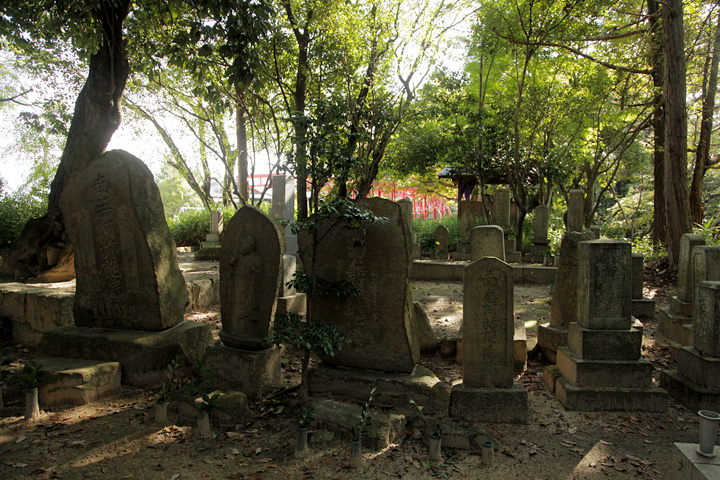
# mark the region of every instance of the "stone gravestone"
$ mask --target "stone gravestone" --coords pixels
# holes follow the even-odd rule
[[[473,261],[486,256],[495,257],[505,262],[505,246],[503,232],[502,228],[496,225],[488,225],[486,226],[479,226],[474,228],[471,233],[471,258]]]
[[[63,193],[60,204],[71,241],[75,247],[76,291],[73,310],[76,326],[153,331],[165,330],[183,321],[188,297],[184,279],[178,267],[176,251],[165,220],[161,199],[151,173],[139,159],[123,151],[111,151],[71,177]]]
[[[561,346],[557,352],[557,371],[560,375],[555,381],[554,393],[567,410],[602,411],[665,411],[667,407],[667,392],[652,385],[653,365],[641,356],[642,330],[634,327],[635,321],[631,313],[631,247],[630,243],[611,240],[582,241],[578,245],[578,286],[577,321],[568,324],[568,346]],[[546,368],[545,376],[551,375]]]
[[[569,323],[577,320],[577,304],[578,270],[577,247],[580,242],[594,239],[590,232],[566,232],[563,236],[560,249],[559,263],[553,287],[549,324],[538,326],[538,345],[545,359],[551,363],[555,363],[557,348],[567,344],[567,327]]]
[[[510,192],[506,189],[499,189],[495,191],[495,200],[493,206],[493,223],[501,227],[505,233],[509,233],[511,231],[510,216]]]
[[[223,229],[223,212],[215,210],[210,212],[210,220],[209,233],[207,233],[205,241],[201,242],[201,247],[194,255],[196,261],[217,261],[219,258],[220,236]]]
[[[549,245],[550,241],[548,237],[549,215],[549,209],[547,205],[540,205],[535,209],[534,226],[534,232],[531,249],[531,253],[535,255],[544,254],[549,251]]]
[[[227,227],[220,257],[220,285],[222,328],[219,338],[229,347],[248,350],[264,350],[263,340],[271,334],[280,282],[282,256],[280,234],[276,224],[257,208],[253,206],[245,206],[237,211]]]
[[[450,416],[464,421],[502,423],[527,423],[529,416],[526,389],[521,383],[514,381],[513,365],[514,361],[513,343],[514,329],[514,290],[511,266],[495,257],[484,257],[466,266],[464,272],[463,348],[463,381],[452,388],[450,404]]]
[[[307,233],[300,236],[301,255],[306,274],[313,274],[331,281],[349,281],[360,290],[359,295],[346,297],[314,296],[313,301],[313,320],[334,326],[350,342],[333,356],[319,355],[326,364],[391,372],[412,372],[419,357],[419,346],[413,315],[413,307],[408,278],[412,261],[407,240],[407,224],[397,203],[379,198],[356,200],[357,207],[372,211],[377,217],[385,217],[386,221],[365,224],[365,234],[361,229],[353,230],[343,228],[342,224],[333,223],[329,231],[321,230],[322,239],[317,248],[316,258],[312,260],[312,239]]]
[[[439,225],[436,229],[434,234],[435,244],[435,249],[437,250],[438,258],[445,260],[447,260],[448,253],[449,233],[447,228],[443,225]]]
[[[581,231],[583,230],[584,218],[584,194],[582,189],[570,189],[569,194],[567,216],[566,227],[568,232]]]
[[[273,190],[271,214],[273,219],[277,221],[280,228],[283,248],[286,254],[294,255],[298,252],[297,238],[288,227],[283,226],[278,222],[281,220],[291,221],[295,220],[295,190],[293,177],[286,175],[274,175],[271,180]]]
[[[664,307],[659,310],[658,323],[660,332],[673,342],[688,344],[685,325],[692,325],[693,319],[693,299],[694,285],[697,280],[693,274],[693,265],[692,254],[696,247],[705,245],[705,240],[703,236],[698,234],[685,234],[681,237],[678,268],[677,295],[672,297],[669,307]],[[686,341],[682,342],[684,335]]]
[[[638,253],[632,253],[632,278],[631,285],[632,307],[632,315],[637,318],[654,318],[655,312],[655,300],[643,297],[644,269],[644,258],[642,254]]]
[[[166,223],[159,191],[148,168],[139,159],[124,151],[117,150],[107,152],[74,174],[68,182],[60,199],[60,205],[68,234],[75,248],[76,289],[73,310],[75,326],[65,326],[45,332],[38,346],[40,356],[117,362],[122,366],[122,383],[141,385],[156,381],[158,372],[165,370],[169,361],[180,354],[191,360],[200,359],[213,339],[208,325],[184,320],[184,311],[188,301],[187,285],[178,267],[175,246]]]
[[[464,249],[466,256],[470,254],[470,234],[472,229],[476,227],[476,218],[473,212],[469,210],[465,210],[459,218],[461,238],[461,243],[458,247],[458,252],[462,253]]]
[[[409,233],[409,239],[413,258],[421,258],[421,247],[417,240],[417,234],[414,233],[412,228],[414,215],[413,210],[413,203],[411,199],[407,198],[403,198],[396,202],[401,208],[403,217],[406,223],[407,229]]]
[[[705,409],[716,411],[720,410],[720,281],[700,281],[695,286],[693,330],[694,330],[694,346],[682,346],[677,353],[677,370],[664,370],[661,377],[661,384],[677,401],[694,410]]]
[[[240,390],[252,399],[259,398],[282,385],[280,358],[282,349],[267,345],[263,342],[272,332],[281,277],[281,264],[282,258],[281,235],[277,224],[256,207],[247,205],[237,211],[227,226],[220,254],[220,288],[222,328],[219,335],[222,342],[209,348],[206,354],[207,365],[216,372],[211,381],[214,388]]]

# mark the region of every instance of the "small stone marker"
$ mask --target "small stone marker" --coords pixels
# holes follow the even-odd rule
[[[210,222],[209,231],[206,235],[206,238],[204,242],[202,242],[202,248],[205,248],[219,245],[220,235],[223,230],[223,212],[215,210],[210,212]]]
[[[333,356],[319,355],[326,364],[391,372],[412,372],[419,358],[419,346],[408,279],[412,260],[407,241],[407,226],[398,203],[380,198],[356,200],[357,206],[388,220],[364,224],[365,231],[345,229],[342,224],[333,223],[330,232],[321,231],[323,237],[317,248],[317,256],[314,262],[311,257],[312,238],[306,234],[300,235],[300,252],[305,273],[309,275],[314,267],[316,276],[335,281],[348,280],[360,291],[358,296],[341,297],[318,295],[313,298],[312,313],[314,321],[334,326],[350,342]]]
[[[259,350],[267,348],[262,341],[271,334],[275,312],[280,281],[282,253],[280,243],[280,233],[275,223],[256,207],[248,205],[238,210],[229,223],[226,232],[220,255],[220,288],[222,327],[219,338],[229,347],[247,350]]]
[[[117,150],[106,153],[73,176],[65,187],[60,203],[69,236],[75,248],[76,292],[73,310],[76,325],[82,327],[153,331],[165,330],[182,322],[188,296],[185,281],[178,267],[175,246],[166,223],[160,194],[151,173],[141,160],[124,151]]]
[[[486,225],[473,228],[470,238],[471,240],[471,257],[473,261],[483,257],[495,257],[505,262],[505,245],[503,233],[503,229],[499,226],[495,225]]]
[[[694,336],[694,348],[703,354],[715,357],[720,357],[720,281],[703,281],[696,284],[696,307],[698,310],[695,315],[693,324]]]
[[[535,209],[534,230],[533,243],[539,245],[545,245],[549,244],[548,234],[549,218],[549,209],[547,205],[540,205]]]
[[[472,211],[466,210],[461,216],[459,221],[460,225],[461,235],[461,243],[469,245],[470,243],[470,233],[476,225],[475,215]]]
[[[644,278],[643,264],[644,258],[642,254],[638,253],[632,253],[631,276],[631,299],[639,299],[643,297],[643,276]]]
[[[584,192],[580,189],[570,189],[569,194],[567,216],[567,232],[581,231],[583,230],[584,218]]]
[[[527,391],[523,385],[514,381],[513,363],[514,359],[513,342],[514,330],[514,292],[512,267],[495,257],[484,257],[466,266],[464,270],[463,354],[463,382],[452,387],[449,416],[467,421],[501,423],[527,423],[529,415],[527,401]]]
[[[292,233],[289,228],[279,223],[281,220],[290,221],[295,221],[295,189],[293,177],[286,175],[274,175],[271,180],[273,191],[271,212],[273,220],[278,221],[284,253],[296,255],[298,250],[297,241],[297,236]]]
[[[411,199],[407,198],[403,198],[395,202],[401,207],[403,218],[406,224],[409,237],[408,238],[410,245],[413,258],[421,258],[421,247],[417,240],[417,234],[414,233],[412,228],[414,215],[413,210],[413,203]]]
[[[493,216],[494,224],[499,226],[506,232],[510,230],[510,192],[506,189],[502,188],[495,191],[493,210]]]
[[[438,252],[439,258],[447,259],[449,238],[449,231],[444,225],[440,225],[436,228],[434,236],[435,242],[435,247]]]

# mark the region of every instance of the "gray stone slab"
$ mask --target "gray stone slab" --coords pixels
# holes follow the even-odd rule
[[[70,178],[60,199],[60,206],[68,235],[75,249],[76,294],[73,310],[76,325],[86,327],[116,328],[132,330],[160,331],[176,325],[183,321],[184,310],[188,302],[185,282],[177,264],[177,253],[165,219],[160,193],[148,168],[139,159],[124,151],[116,150],[107,152]]]
[[[632,299],[632,316],[636,318],[648,319],[655,318],[655,308],[656,304],[654,299],[646,298],[641,298],[637,299]]]
[[[447,228],[443,225],[439,225],[436,229],[434,234],[435,244],[435,249],[442,254],[444,253],[447,257],[449,237],[449,232]]]
[[[644,278],[643,265],[644,258],[642,254],[638,253],[632,253],[631,264],[631,273],[632,277],[631,286],[631,299],[639,299],[643,297],[643,282]]]
[[[680,374],[674,370],[664,370],[661,375],[660,380],[660,386],[668,391],[671,396],[679,403],[692,410],[696,411],[704,409],[715,411],[720,411],[720,389],[702,386]]]
[[[567,347],[559,347],[557,354],[557,367],[562,375],[575,386],[580,387],[638,388],[648,388],[652,386],[652,377],[653,367],[651,363],[644,359],[634,361],[628,360],[587,360],[579,357]]]
[[[221,344],[217,343],[207,348],[205,354],[206,366],[215,371],[210,379],[210,385],[214,388],[224,390],[235,390],[242,391],[249,399],[256,400],[282,388],[283,384],[281,365],[282,348],[272,347],[255,351],[246,351],[227,347]]]
[[[684,480],[715,480],[720,479],[720,446],[715,446],[714,451],[716,455],[713,459],[697,454],[698,443],[674,443],[675,448],[673,452],[673,462],[674,478]]]
[[[191,361],[202,358],[207,347],[213,343],[210,325],[197,322],[185,321],[173,328],[160,332],[134,331],[68,326],[57,328],[45,333],[38,346],[39,356],[101,360],[119,362],[122,368],[122,383],[141,386],[161,383],[168,364],[180,354]]]
[[[308,387],[312,396],[319,396],[330,395],[341,398],[351,398],[358,402],[364,402],[372,386],[377,382],[378,390],[382,395],[379,401],[385,405],[392,405],[397,411],[402,412],[407,416],[414,417],[417,413],[415,407],[408,400],[413,397],[417,404],[423,406],[423,413],[430,415],[446,414],[450,399],[450,393],[446,384],[439,380],[433,372],[418,364],[412,373],[389,373],[365,370],[339,370],[323,365],[319,365],[309,370]]]
[[[505,251],[503,231],[502,228],[496,225],[484,225],[473,228],[470,234],[471,252],[471,260],[476,260],[485,257],[495,257],[505,262]]]
[[[683,325],[692,324],[693,319],[691,317],[683,316],[678,314],[668,307],[660,307],[658,314],[658,330],[669,340],[676,343],[681,343],[682,336],[681,331]]]
[[[702,234],[683,234],[681,238],[678,265],[678,272],[677,295],[680,300],[691,303],[693,302],[694,293],[694,286],[692,253],[694,248],[697,246],[705,245],[705,240]]]
[[[119,362],[108,362],[100,361],[45,357],[36,359],[37,363],[42,364],[41,370],[45,375],[38,390],[39,402],[42,407],[52,407],[64,405],[83,405],[110,397],[118,393],[121,389],[121,368]]]
[[[540,347],[543,357],[546,362],[554,364],[556,361],[557,351],[559,347],[564,346],[568,344],[568,331],[567,327],[558,327],[550,324],[538,325],[538,346]]]
[[[547,205],[539,205],[534,212],[534,217],[533,244],[538,245],[547,245],[549,242],[548,236],[549,214],[549,209]]]
[[[668,407],[668,392],[658,387],[647,388],[575,387],[566,377],[560,376],[556,383],[555,395],[567,410],[580,411],[631,411],[666,412]]]
[[[561,244],[559,262],[555,278],[553,299],[551,304],[550,319],[550,324],[556,327],[565,328],[571,322],[577,321],[578,287],[578,266],[577,247],[580,242],[593,239],[591,232],[568,232],[563,235]]]
[[[642,331],[632,328],[625,330],[597,330],[589,329],[573,321],[568,327],[568,346],[579,357],[586,360],[638,360],[641,355]]]
[[[622,242],[611,240],[594,240],[578,243],[578,287],[577,322],[588,328],[595,329],[625,330],[631,326],[631,245],[627,242]]]
[[[693,321],[693,345],[695,349],[704,354],[715,357],[720,357],[720,282],[714,281],[703,281],[695,285],[695,313]]]
[[[512,386],[508,388],[480,387],[469,387],[462,383],[457,384],[452,387],[449,413],[451,418],[471,422],[527,424],[529,420],[528,394],[524,385],[519,382],[513,382]]]
[[[494,257],[484,257],[473,262],[465,268],[463,296],[463,382],[468,387],[511,387],[513,382],[514,290],[511,267],[504,262]]]
[[[679,373],[699,385],[720,390],[720,358],[707,355],[704,355],[693,347],[684,346],[678,349],[677,354],[677,369]]]
[[[584,192],[580,189],[571,189],[569,192],[567,212],[567,232],[579,232],[583,230],[584,220]]]

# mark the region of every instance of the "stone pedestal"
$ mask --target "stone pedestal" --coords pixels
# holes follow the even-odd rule
[[[231,348],[221,344],[216,344],[211,346],[206,350],[205,357],[208,367],[214,370],[211,380],[212,387],[223,390],[240,390],[249,398],[255,400],[275,391],[282,387],[281,357],[282,349],[274,346],[263,350],[249,351]]]
[[[43,336],[38,347],[38,354],[43,356],[111,361],[120,363],[123,383],[137,386],[152,385],[161,383],[170,361],[181,355],[191,361],[202,358],[206,349],[212,342],[212,335],[209,325],[202,323],[185,321],[163,332],[151,332],[67,326],[48,331]]]
[[[524,386],[519,382],[514,382],[510,388],[490,387],[468,387],[460,383],[453,385],[450,404],[450,416],[471,422],[528,424],[529,419],[528,396]]]
[[[641,357],[642,330],[635,328],[631,312],[631,247],[629,243],[606,240],[595,240],[578,243],[578,321],[568,325],[568,345],[559,348],[557,352],[557,378],[555,382],[555,395],[567,410],[600,411],[664,411],[667,407],[667,392],[652,386],[652,364]]]
[[[673,452],[673,466],[671,470],[672,479],[683,480],[712,480],[720,478],[720,446],[715,445],[714,449],[715,457],[710,458],[697,454],[698,443],[678,443],[674,443],[675,448]]]
[[[39,396],[39,404],[44,408],[65,405],[82,405],[113,396],[121,390],[121,367],[118,362],[57,358],[36,358],[37,363],[42,364],[42,371],[45,375],[38,392]]]

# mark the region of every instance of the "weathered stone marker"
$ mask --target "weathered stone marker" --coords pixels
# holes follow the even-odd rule
[[[567,328],[568,324],[577,320],[578,278],[578,266],[577,247],[579,242],[593,239],[591,232],[566,232],[563,236],[560,250],[559,265],[557,269],[552,298],[549,324],[538,326],[538,344],[544,357],[551,363],[555,363],[557,350],[560,346],[567,345]]]
[[[579,232],[583,230],[584,218],[584,192],[580,189],[571,189],[569,193],[567,215],[567,232]]]
[[[694,234],[685,234],[681,236],[678,270],[677,295],[672,297],[669,307],[660,308],[658,322],[660,332],[672,341],[685,345],[691,343],[684,325],[692,325],[693,317],[693,295],[695,282],[699,280],[694,277],[692,253],[696,247],[705,245],[705,240],[702,235]]]
[[[273,220],[278,221],[278,225],[280,229],[283,249],[286,254],[296,255],[298,250],[297,236],[292,233],[289,228],[279,224],[281,220],[291,221],[295,220],[295,188],[293,178],[288,175],[274,175],[271,180],[273,190],[271,214]]]
[[[255,206],[245,206],[237,211],[229,223],[225,235],[220,257],[220,285],[222,328],[220,337],[224,344],[230,347],[248,350],[259,350],[267,348],[262,341],[271,334],[280,282],[282,251],[279,231],[274,222]]]
[[[644,258],[642,254],[638,253],[632,253],[632,278],[631,285],[632,307],[632,315],[637,318],[654,318],[655,314],[655,300],[643,297],[644,271]]]
[[[392,372],[412,372],[419,357],[419,343],[412,313],[413,307],[408,278],[412,261],[407,240],[407,225],[398,204],[381,198],[357,200],[357,206],[371,211],[377,216],[388,220],[364,225],[366,231],[345,229],[342,224],[333,223],[329,231],[322,230],[323,239],[317,247],[317,258],[311,259],[312,241],[309,235],[300,235],[301,257],[306,274],[311,274],[313,267],[315,275],[333,281],[347,280],[360,290],[358,296],[341,297],[317,295],[313,299],[313,320],[335,326],[350,342],[333,356],[320,355],[324,363],[333,365]]]
[[[124,151],[111,151],[91,163],[72,177],[65,188],[60,203],[69,236],[75,248],[75,265],[77,284],[73,312],[77,326],[151,331],[165,330],[183,321],[184,310],[188,300],[187,287],[177,264],[177,253],[165,220],[161,199],[149,169],[137,158]]]
[[[555,394],[566,409],[590,411],[664,411],[667,407],[667,392],[652,386],[653,365],[641,356],[642,331],[634,327],[635,322],[631,314],[631,247],[629,243],[610,240],[592,240],[578,243],[578,306],[577,321],[568,325],[568,346],[560,347],[557,352],[557,370],[561,376],[555,382]]]
[[[421,258],[421,246],[417,241],[417,234],[414,233],[412,228],[414,216],[413,209],[413,203],[411,199],[407,198],[403,198],[395,202],[401,207],[402,215],[407,227],[408,236],[408,240],[410,243],[411,253],[413,258]]]
[[[449,233],[447,227],[440,225],[436,228],[434,236],[435,242],[435,247],[438,253],[438,257],[446,260],[448,253]]]
[[[534,233],[532,241],[531,253],[536,254],[543,254],[550,250],[548,246],[550,242],[548,238],[549,214],[549,209],[547,205],[541,205],[535,208],[534,227]]]
[[[505,245],[503,233],[503,229],[499,226],[495,225],[486,225],[473,228],[470,238],[471,240],[471,258],[473,261],[486,256],[495,257],[505,262]]]
[[[501,227],[505,233],[511,231],[510,216],[510,192],[506,189],[502,188],[495,191],[493,209],[493,223]]]
[[[679,402],[692,409],[709,409],[715,411],[720,410],[720,281],[701,281],[695,285],[695,299],[693,329],[694,333],[693,338],[694,346],[682,346],[677,353],[677,369],[662,371],[661,384]]]
[[[453,387],[451,395],[450,416],[468,421],[503,423],[526,423],[528,419],[527,392],[521,384],[513,381],[514,289],[511,266],[494,257],[484,257],[465,267],[464,282],[463,345],[463,382]]]

